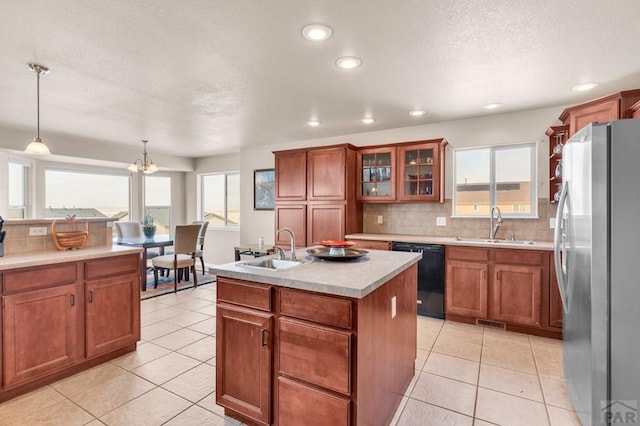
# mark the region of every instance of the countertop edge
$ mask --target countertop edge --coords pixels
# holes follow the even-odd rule
[[[139,254],[144,249],[124,246],[104,246],[102,247],[91,247],[78,250],[68,251],[46,251],[11,255],[0,257],[0,271],[3,271],[20,268],[46,265],[86,260],[130,254]]]
[[[526,250],[553,251],[553,242],[541,241],[534,241],[534,244],[511,244],[507,241],[496,244],[497,243],[481,242],[459,241],[454,237],[419,236],[415,235],[393,234],[358,233],[345,235],[345,239],[350,240],[389,241],[430,244],[449,245],[471,247],[494,248]]]

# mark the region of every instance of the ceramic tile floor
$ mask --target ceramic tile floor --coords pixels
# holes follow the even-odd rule
[[[238,425],[233,419],[225,418],[222,409],[215,404],[215,283],[199,287],[142,301],[142,338],[137,351],[73,376],[0,405],[0,425],[176,425]],[[409,386],[393,421],[394,425],[565,425],[580,424],[571,407],[562,378],[562,342],[423,317],[418,317],[418,354],[415,377]]]

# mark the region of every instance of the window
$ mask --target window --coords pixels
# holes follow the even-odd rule
[[[155,220],[156,228],[156,234],[169,234],[171,229],[171,178],[159,176],[144,176],[144,214],[152,216]]]
[[[222,226],[237,227],[240,223],[240,176],[238,172],[230,173],[210,174],[201,176],[201,192],[202,208],[201,215],[202,219],[207,221],[214,226]]]
[[[28,175],[29,167],[21,163],[9,162],[8,165],[8,219],[22,219],[27,218],[28,182]]]
[[[482,217],[488,217],[492,205],[498,205],[504,217],[536,217],[537,213],[536,184],[536,142],[532,143],[476,148],[468,148],[455,150],[454,157],[454,179],[455,183],[453,205],[453,216]]]
[[[79,170],[47,168],[45,172],[45,187],[46,217],[53,218],[64,217],[74,214],[78,217],[116,217],[123,221],[129,221],[130,201],[130,176],[126,174],[114,174]]]

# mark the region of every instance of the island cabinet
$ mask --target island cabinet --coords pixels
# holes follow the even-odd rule
[[[560,337],[559,330],[550,323],[549,260],[549,252],[533,250],[478,248],[468,247],[446,246],[446,265],[445,306],[447,319],[480,324],[515,331],[552,337]]]
[[[218,275],[216,349],[216,402],[225,408],[225,414],[249,424],[272,425],[354,425],[389,424],[413,375],[416,355],[416,290],[417,268],[414,264],[361,299],[259,283]]]
[[[44,385],[135,349],[135,344],[140,338],[139,255],[133,254],[83,262],[73,262],[7,270],[2,275],[2,381],[0,389],[0,401],[4,401],[27,391]]]
[[[342,240],[347,233],[358,232],[362,230],[362,205],[356,200],[355,177],[356,151],[351,145],[345,144],[326,147],[283,151],[275,152],[276,195],[275,200],[275,222],[276,230],[285,227],[289,228],[294,232],[297,247],[305,247],[323,240]],[[275,236],[276,245],[284,248],[289,247],[290,243],[288,234],[280,233]]]

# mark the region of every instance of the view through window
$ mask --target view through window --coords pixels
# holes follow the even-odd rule
[[[23,164],[12,162],[8,162],[8,219],[22,219],[27,218],[27,206],[28,194],[27,190],[28,186],[28,175],[29,167]]]
[[[130,201],[130,176],[126,174],[114,174],[77,170],[48,168],[45,172],[45,187],[46,217],[51,218],[65,217],[69,215],[76,215],[76,217],[113,217],[123,221],[129,221]]]
[[[145,201],[144,214],[153,217],[156,228],[156,234],[171,234],[171,178],[160,176],[144,176],[144,199]]]
[[[202,219],[207,221],[214,226],[222,226],[237,227],[240,223],[240,176],[238,172],[230,173],[210,174],[201,176],[201,190],[202,210],[201,215]]]
[[[536,143],[531,143],[477,148],[456,149],[454,156],[454,168],[455,182],[453,214],[457,216],[488,217],[492,205],[497,205],[504,216],[519,217],[534,217],[537,213],[535,176],[536,166]]]

